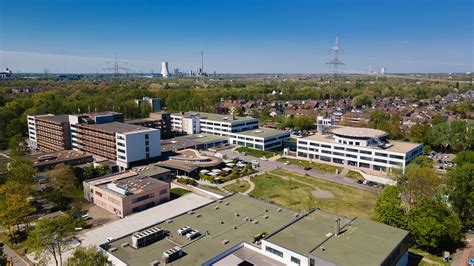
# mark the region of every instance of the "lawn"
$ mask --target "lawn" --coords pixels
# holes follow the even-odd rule
[[[275,152],[271,152],[254,149],[246,147],[240,147],[236,149],[236,151],[241,152],[245,152],[246,154],[247,155],[255,157],[260,158],[264,156],[267,158],[270,158],[276,155],[276,153]]]
[[[419,265],[447,265],[442,257],[437,256],[429,253],[425,251],[413,248],[409,248],[409,265],[413,260],[413,263],[419,262]],[[434,262],[434,264],[427,262],[421,260],[424,258]]]
[[[186,194],[191,192],[192,191],[181,188],[173,188],[170,190],[171,198],[171,199],[175,199],[180,197]]]
[[[248,190],[250,186],[250,185],[247,181],[239,180],[238,178],[238,181],[232,184],[225,186],[224,188],[232,192],[238,192],[242,193]]]
[[[288,161],[292,164],[298,165],[302,167],[310,167],[313,169],[317,170],[334,174],[336,174],[336,170],[337,170],[339,174],[341,172],[343,168],[327,164],[320,163],[316,162],[312,162],[305,160],[301,160],[284,157],[279,159],[279,161],[284,162]]]
[[[324,180],[302,175],[281,169],[251,178],[257,187],[249,194],[251,195],[297,211],[307,210],[311,208],[316,208],[346,216],[353,217],[355,216],[369,218],[373,217],[373,209],[377,195],[374,193],[350,187]],[[315,190],[327,196],[326,198],[314,196]],[[327,195],[333,195],[332,198]]]
[[[358,180],[364,180],[364,177],[358,172],[353,170],[349,170],[349,173],[348,171],[347,177]]]

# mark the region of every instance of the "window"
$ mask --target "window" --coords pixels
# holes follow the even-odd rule
[[[283,257],[283,252],[280,251],[275,249],[268,246],[266,246],[266,251],[271,253],[280,257]]]
[[[166,189],[162,189],[164,190],[160,190],[159,194],[162,195],[167,194],[168,190]]]
[[[296,258],[292,256],[291,257],[291,262],[296,263],[294,264],[300,265],[301,261],[300,263],[300,259]]]
[[[372,152],[371,151],[361,150],[360,149],[360,153],[366,154],[370,154],[371,156]]]
[[[332,146],[328,145],[321,144],[321,147],[326,148],[332,148],[330,147]]]
[[[385,160],[383,160],[375,158],[374,161],[376,162],[387,163],[387,161]]]
[[[354,152],[356,153],[359,151],[356,149],[347,148],[346,150],[350,152]],[[361,150],[361,152],[362,152],[362,151]]]
[[[344,150],[344,147],[336,146],[334,146],[334,149],[339,150]]]
[[[378,156],[383,157],[387,157],[387,154],[383,153],[381,153],[375,152],[375,155]]]
[[[307,145],[308,143],[305,141],[300,141],[299,144],[303,145]]]
[[[390,154],[390,158],[399,159],[403,159],[403,156],[396,155]]]
[[[147,134],[145,134],[145,139],[148,140],[149,139],[149,135]]]

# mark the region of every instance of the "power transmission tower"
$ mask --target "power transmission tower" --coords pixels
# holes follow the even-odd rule
[[[332,65],[334,77],[335,76],[337,75],[339,71],[339,67],[345,65],[344,63],[339,60],[339,53],[342,53],[343,51],[341,48],[340,50],[338,38],[336,35],[335,45],[329,49],[330,54],[332,51],[334,54],[334,59],[327,63],[325,64],[329,65]]]
[[[115,78],[116,77],[119,75],[119,71],[121,70],[126,71],[130,70],[130,69],[120,66],[120,64],[128,64],[128,62],[124,61],[119,61],[117,58],[117,54],[115,54],[115,57],[113,61],[106,61],[106,64],[113,64],[113,67],[103,68],[103,70],[113,70],[114,74]]]

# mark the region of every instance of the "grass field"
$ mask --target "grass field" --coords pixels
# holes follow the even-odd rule
[[[349,170],[348,175],[347,173],[347,177],[354,179],[360,180],[364,180],[364,177],[358,172],[353,170]]]
[[[279,159],[279,161],[284,162],[288,161],[292,164],[298,165],[302,167],[310,167],[313,169],[322,171],[334,174],[336,174],[336,170],[337,170],[339,174],[341,172],[343,168],[327,164],[320,163],[307,161],[305,160],[301,160],[283,157]]]
[[[299,211],[306,210],[313,208],[319,208],[323,210],[351,217],[355,216],[369,218],[373,217],[373,209],[377,195],[374,193],[350,187],[324,180],[302,175],[285,170],[279,169],[265,174],[254,177],[252,179],[256,186],[250,195],[272,202],[279,205]],[[335,196],[331,198],[318,198],[312,193],[316,190],[323,191]]]
[[[409,261],[409,265],[412,259],[413,263],[420,263],[417,265],[447,265],[442,257],[431,254],[425,251],[413,248],[410,248],[409,251]],[[433,263],[426,262],[421,260],[424,258],[430,261],[435,262]]]
[[[171,198],[174,199],[178,198],[186,194],[191,192],[190,190],[182,189],[184,188],[180,188],[176,187],[178,188],[173,188],[170,190]]]
[[[245,152],[247,156],[248,155],[253,156],[259,158],[263,157],[264,155],[266,158],[270,158],[276,155],[276,153],[272,152],[264,151],[250,148],[246,147],[240,147],[236,149],[236,151],[241,152]]]
[[[250,186],[250,185],[247,181],[241,180],[238,182],[236,182],[232,184],[225,186],[224,188],[232,192],[238,192],[242,193],[248,190]]]

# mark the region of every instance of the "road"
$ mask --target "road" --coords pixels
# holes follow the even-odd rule
[[[287,170],[301,174],[306,174],[312,177],[322,179],[333,182],[352,187],[368,191],[378,191],[378,189],[373,187],[368,186],[363,184],[359,184],[353,179],[329,173],[316,170],[305,170],[301,167],[297,165],[285,165],[284,163],[277,161],[265,161],[255,157],[248,155],[244,156],[236,152],[231,149],[225,149],[218,152],[225,155],[229,158],[234,157],[238,157],[243,160],[250,162],[254,160],[259,161],[260,165],[258,172],[266,172],[274,170],[278,168]],[[205,151],[203,152],[209,155],[214,155],[214,153],[212,152]]]
[[[6,255],[8,259],[13,261],[13,265],[16,266],[26,266],[31,265],[27,263],[25,259],[24,259],[13,250],[8,245],[4,244],[3,251],[5,255]]]

